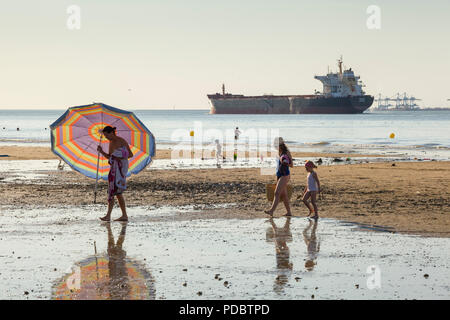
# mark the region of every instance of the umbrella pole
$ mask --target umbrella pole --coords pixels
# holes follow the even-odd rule
[[[97,191],[98,185],[98,178],[99,166],[99,162],[100,152],[98,152],[97,166],[96,175],[96,180],[94,194],[94,204],[96,204]],[[102,134],[100,137],[100,141],[99,146],[101,146],[101,144]]]

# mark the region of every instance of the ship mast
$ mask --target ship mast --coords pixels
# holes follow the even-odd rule
[[[222,84],[222,91],[224,97],[225,95],[225,84]]]

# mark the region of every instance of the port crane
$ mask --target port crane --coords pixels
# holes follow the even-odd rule
[[[377,102],[377,106],[376,109],[379,110],[387,110],[391,107],[394,106],[389,102],[394,101],[394,100],[388,97],[382,97],[381,92],[378,96],[378,98],[373,101]]]
[[[383,98],[381,94],[379,94],[376,100],[378,106],[373,109],[380,110],[416,110],[420,109],[418,104],[415,102],[423,100],[412,96],[408,96],[406,92],[402,95],[399,93],[392,97],[387,97],[387,96]],[[391,105],[391,102],[396,103]]]

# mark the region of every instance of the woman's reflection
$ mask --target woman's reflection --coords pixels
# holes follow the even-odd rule
[[[110,223],[105,223],[108,234],[108,247],[107,252],[109,260],[108,264],[109,270],[109,282],[108,286],[111,300],[123,300],[129,298],[130,288],[128,274],[126,264],[126,252],[122,248],[125,238],[127,223],[123,222],[120,234],[116,243],[113,236]]]
[[[293,265],[290,261],[290,252],[286,242],[292,242],[292,235],[290,231],[290,223],[291,218],[287,216],[284,226],[279,228],[275,223],[272,218],[268,219],[271,224],[271,228],[268,228],[266,234],[266,239],[268,242],[275,241],[276,257],[276,263],[278,274],[275,280],[274,289],[275,292],[280,293],[282,292],[285,284],[287,284],[290,273],[292,271]]]
[[[146,268],[145,264],[133,259],[128,258],[123,247],[127,224],[122,222],[120,234],[116,243],[112,232],[110,223],[105,223],[108,240],[107,253],[98,253],[94,242],[94,255],[76,263],[73,273],[67,274],[61,279],[55,282],[53,289],[55,299],[98,300],[105,300],[109,299],[120,300],[128,299],[151,300],[155,299],[156,294],[154,284],[155,280]]]
[[[317,255],[320,249],[320,242],[317,240],[316,231],[318,224],[318,220],[313,219],[309,219],[309,224],[303,231],[303,235],[305,243],[307,247],[308,257],[305,263],[305,268],[309,271],[313,271],[314,267],[317,263],[314,261],[317,259]]]

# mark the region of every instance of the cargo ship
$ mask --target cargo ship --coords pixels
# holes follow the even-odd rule
[[[324,91],[309,95],[275,95],[247,96],[243,95],[226,93],[224,83],[222,86],[222,93],[211,94],[207,95],[212,105],[210,113],[213,114],[351,114],[362,113],[370,107],[374,101],[374,97],[370,95],[366,95],[363,90],[364,84],[361,82],[360,77],[355,75],[351,68],[343,71],[343,61],[342,58],[338,60],[339,71],[335,73],[328,72],[326,76],[315,76],[314,78],[322,82]]]

